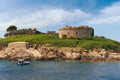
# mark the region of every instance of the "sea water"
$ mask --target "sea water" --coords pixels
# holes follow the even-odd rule
[[[72,61],[30,61],[32,62],[28,65],[24,65],[22,66],[15,64],[18,62],[4,61],[1,60],[0,63],[0,80],[120,80],[120,62],[88,62]]]

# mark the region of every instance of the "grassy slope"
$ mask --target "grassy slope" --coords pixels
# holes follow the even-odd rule
[[[9,42],[22,41],[26,41],[31,43],[44,44],[51,44],[51,46],[64,47],[79,47],[87,49],[91,49],[97,47],[107,49],[112,49],[117,50],[115,49],[120,49],[120,42],[115,41],[108,39],[107,39],[103,37],[88,37],[81,39],[72,39],[74,38],[66,39],[61,39],[57,37],[59,36],[55,35],[41,34],[39,35],[20,35],[15,37],[9,38],[4,38],[0,39],[0,44],[8,44]]]

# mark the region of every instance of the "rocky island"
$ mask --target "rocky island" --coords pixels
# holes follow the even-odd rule
[[[55,33],[55,31],[49,31],[49,33],[44,33],[40,32],[35,29],[26,29],[16,30],[18,29],[14,26],[11,26],[7,29],[8,33],[6,34],[5,35],[6,38],[1,38],[0,41],[0,59],[5,60],[12,60],[14,61],[20,58],[22,58],[26,60],[43,60],[41,61],[48,60],[54,60],[58,61],[63,60],[72,60],[87,61],[98,61],[96,62],[103,61],[120,61],[120,42],[105,38],[104,36],[94,36],[94,29],[90,27],[86,26],[77,26],[72,27],[67,25],[63,28],[59,29],[59,34]],[[12,32],[11,30],[12,27]]]
[[[105,61],[119,61],[120,59],[120,52],[114,52],[109,50],[107,51],[104,49],[97,49],[89,50],[85,50],[81,48],[77,48],[76,46],[76,48],[62,47],[51,47],[36,45],[31,45],[27,42],[13,42],[8,44],[8,47],[3,47],[5,48],[1,49],[0,54],[0,59],[5,60],[10,60],[14,61],[20,58],[22,58],[26,60],[40,60],[44,61],[49,60],[53,60],[57,61],[62,60],[79,60],[84,62],[85,61],[98,61],[96,62]]]

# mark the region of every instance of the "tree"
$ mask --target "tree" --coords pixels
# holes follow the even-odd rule
[[[7,32],[17,30],[17,27],[15,25],[11,25],[7,28]]]

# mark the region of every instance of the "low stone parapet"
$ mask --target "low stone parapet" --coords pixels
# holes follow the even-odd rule
[[[12,49],[13,48],[17,48],[25,50],[29,48],[30,48],[30,44],[27,42],[12,42],[10,43],[9,43],[7,48]]]

